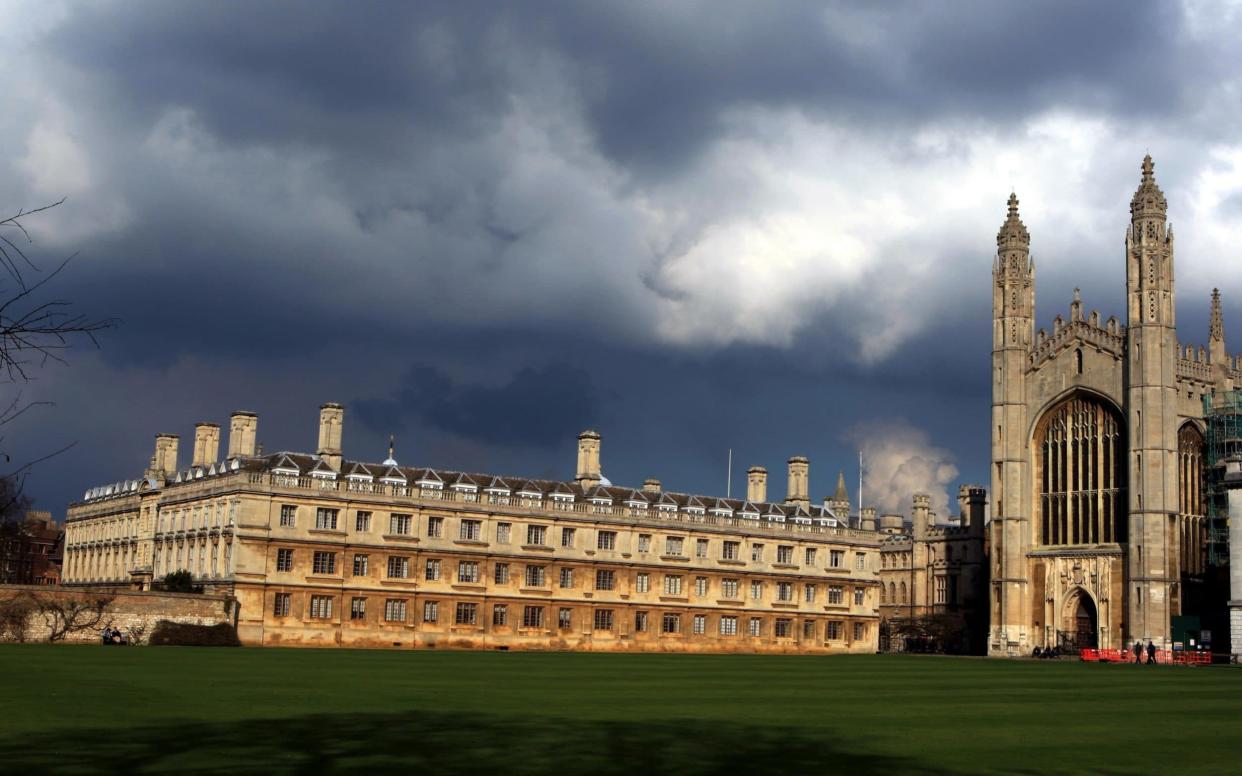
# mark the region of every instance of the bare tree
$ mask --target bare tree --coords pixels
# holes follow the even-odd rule
[[[62,204],[62,200],[0,218],[0,383],[10,386],[7,395],[0,399],[0,429],[13,422],[33,407],[46,406],[50,402],[26,400],[20,387],[32,379],[32,370],[51,361],[64,363],[63,352],[77,340],[85,340],[97,346],[96,334],[115,325],[115,319],[100,319],[73,312],[68,301],[48,296],[49,284],[63,272],[76,255],[70,255],[46,273],[29,256],[26,250],[32,243],[25,221]],[[16,461],[6,448],[5,438],[0,434],[0,579],[4,578],[15,564],[21,564],[26,541],[25,512],[30,503],[23,493],[24,480],[32,467],[68,449],[69,444],[47,453]]]
[[[107,595],[97,595],[80,598],[57,595],[34,595],[38,612],[43,617],[48,630],[48,641],[53,642],[63,640],[67,635],[97,628],[115,597]]]

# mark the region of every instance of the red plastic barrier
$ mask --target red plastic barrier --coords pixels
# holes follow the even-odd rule
[[[1088,648],[1084,648],[1079,651],[1080,660],[1086,662],[1098,662],[1100,659],[1100,652],[1096,649]]]

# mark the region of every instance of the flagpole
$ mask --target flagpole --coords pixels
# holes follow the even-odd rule
[[[732,458],[732,449],[730,448],[728,452],[727,478],[726,491],[726,497],[731,499],[731,480]]]

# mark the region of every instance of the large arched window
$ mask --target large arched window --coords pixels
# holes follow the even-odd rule
[[[1203,572],[1205,547],[1205,507],[1203,497],[1204,436],[1193,423],[1185,423],[1178,432],[1178,468],[1179,524],[1182,570],[1187,573],[1198,574]]]
[[[1125,489],[1126,455],[1124,428],[1118,412],[1108,403],[1084,393],[1077,393],[1049,408],[1037,426],[1033,444],[1041,542],[1045,545],[1112,543],[1125,541]]]

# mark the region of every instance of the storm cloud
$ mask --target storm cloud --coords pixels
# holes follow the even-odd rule
[[[986,483],[990,272],[995,236],[1010,189],[1018,191],[1037,263],[1041,326],[1066,307],[1073,287],[1105,315],[1123,313],[1122,233],[1142,154],[1152,152],[1177,230],[1182,340],[1205,340],[1208,289],[1222,287],[1227,319],[1242,320],[1242,280],[1220,270],[1242,237],[1238,40],[1242,15],[1234,3],[1172,3],[780,3],[301,3],[7,3],[0,11],[0,58],[11,78],[0,128],[0,200],[11,212],[68,196],[67,203],[30,223],[38,258],[82,257],[55,290],[87,313],[124,319],[100,344],[42,372],[27,394],[57,403],[5,436],[26,459],[71,440],[79,444],[31,477],[32,495],[54,511],[92,485],[134,475],[145,464],[152,435],[254,408],[266,449],[312,448],[317,404],[346,401],[346,454],[376,460],[395,433],[404,463],[571,477],[575,432],[590,423],[603,433],[605,470],[619,484],[659,475],[673,489],[723,491],[727,456],[779,472],[793,453],[812,458],[812,488],[829,492],[840,469],[855,472],[858,446],[898,452],[912,438],[947,462],[928,485],[942,504],[961,479]],[[867,486],[878,504],[908,505],[909,477]]]

